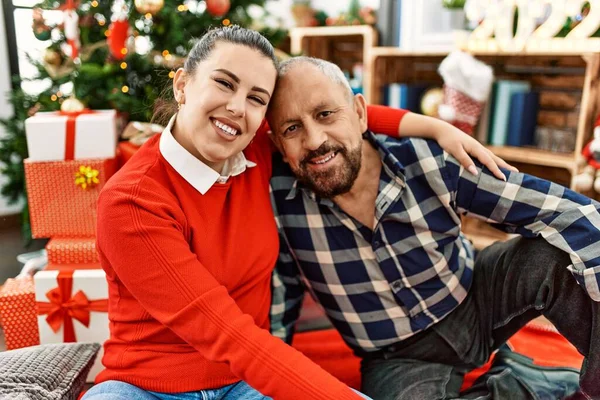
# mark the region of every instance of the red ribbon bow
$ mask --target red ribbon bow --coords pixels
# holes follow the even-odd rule
[[[90,301],[82,290],[79,291],[72,297],[73,275],[73,271],[60,271],[57,277],[58,286],[45,294],[50,302],[37,302],[38,310],[38,315],[47,315],[46,321],[56,334],[63,324],[63,340],[65,343],[70,342],[76,342],[76,337],[74,327],[73,319],[76,319],[86,327],[89,327],[90,319],[90,312],[108,312],[108,299],[94,300]]]
[[[69,161],[74,160],[75,152],[76,125],[76,120],[80,115],[85,114],[91,114],[95,111],[87,109],[81,111],[71,112],[58,111],[59,115],[67,116],[66,134],[65,149],[65,156],[64,160]]]

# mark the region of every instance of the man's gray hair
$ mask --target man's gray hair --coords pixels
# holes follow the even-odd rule
[[[280,78],[285,76],[295,66],[304,63],[311,64],[315,66],[327,77],[333,82],[341,85],[346,90],[349,100],[353,100],[354,94],[346,77],[340,68],[335,64],[325,60],[311,57],[301,56],[297,56],[281,62],[278,69],[278,77]]]

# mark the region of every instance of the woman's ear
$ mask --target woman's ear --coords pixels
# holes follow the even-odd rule
[[[356,94],[354,97],[354,107],[358,117],[361,131],[362,132],[366,131],[368,127],[367,112],[367,105],[366,100],[362,94]]]
[[[186,72],[183,68],[179,68],[176,72],[173,79],[173,89],[174,97],[178,104],[185,104],[185,87],[188,77]]]

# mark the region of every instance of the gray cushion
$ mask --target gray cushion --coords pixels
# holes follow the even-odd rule
[[[63,343],[36,346],[3,352],[0,352],[0,399],[31,400],[29,399],[51,400],[76,399],[84,386],[86,377],[101,346],[96,343]]]

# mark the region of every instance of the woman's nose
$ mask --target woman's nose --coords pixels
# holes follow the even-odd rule
[[[226,110],[231,113],[232,116],[243,118],[245,115],[245,97],[241,96],[232,96],[230,100],[226,106]]]

